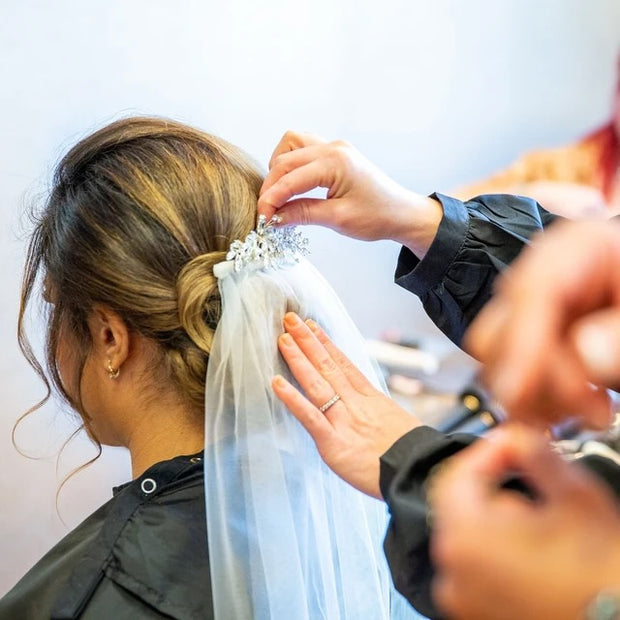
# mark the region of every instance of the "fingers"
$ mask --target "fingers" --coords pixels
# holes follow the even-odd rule
[[[531,291],[503,294],[499,291],[497,298],[491,301],[482,311],[466,335],[466,348],[485,365],[485,378],[495,396],[511,414],[525,409],[522,402],[536,390],[541,378],[545,377],[549,354],[559,343],[556,310],[556,305],[546,305],[542,299],[532,299]],[[583,382],[583,377],[570,376],[568,380]]]
[[[290,334],[284,333],[278,340],[278,346],[281,354],[304,393],[309,402],[313,404],[315,408],[319,408],[330,400],[338,391],[329,383],[306,357]],[[343,405],[337,402],[323,413],[329,417]]]
[[[463,340],[463,349],[478,360],[487,362],[493,359],[493,354],[498,355],[501,350],[497,346],[497,339],[510,317],[511,309],[510,305],[504,298],[496,295],[483,307],[465,333]]]
[[[557,481],[566,466],[559,455],[553,452],[546,435],[520,424],[509,424],[488,434],[486,443],[470,465],[469,473],[475,476],[477,471],[494,479],[496,484],[505,480],[506,475],[518,475],[543,498],[551,498],[557,495]]]
[[[312,224],[333,226],[327,217],[326,200],[318,198],[299,198],[290,200],[277,210],[277,215],[281,218],[279,226],[306,225]],[[272,212],[276,213],[275,207],[267,206],[265,214]]]
[[[333,429],[327,417],[324,415],[292,385],[282,377],[278,375],[272,379],[272,387],[276,395],[303,426],[312,437],[316,444],[320,446],[333,438]]]
[[[294,195],[303,193],[321,185],[320,183],[312,184],[301,176],[297,175],[282,181],[282,177],[290,173],[294,170],[305,166],[318,157],[319,153],[317,148],[326,142],[320,138],[311,134],[288,131],[284,135],[276,147],[269,162],[270,171],[266,177],[261,188],[258,203],[258,215],[265,215],[269,220],[283,204]],[[269,193],[275,184],[277,188]]]
[[[311,146],[305,146],[296,150],[285,152],[276,156],[275,152],[270,163],[270,169],[265,179],[261,188],[260,193],[262,195],[284,176],[294,170],[310,163],[315,160],[319,159],[325,152],[325,144],[318,144]]]
[[[275,160],[281,155],[301,148],[322,144],[323,144],[327,141],[314,134],[306,132],[296,132],[289,129],[283,136],[274,150],[269,163],[270,169],[273,165]]]
[[[288,333],[283,334],[279,339],[278,344],[280,351],[291,371],[306,395],[309,401],[319,408],[326,403],[336,394],[345,398],[351,391],[351,387],[347,379],[331,358],[329,354],[299,317],[293,313],[286,313],[284,320],[284,325]],[[344,406],[342,402],[337,402],[323,413],[329,418]]]
[[[519,476],[542,497],[551,498],[557,493],[555,485],[565,465],[557,454],[553,453],[545,436],[522,425],[508,424],[490,433],[484,438],[451,459],[446,467],[441,469],[433,479],[432,490],[432,504],[438,515],[449,515],[452,506],[459,505],[464,512],[470,507],[481,507],[498,497],[501,485],[508,476]]]
[[[349,381],[331,357],[325,348],[317,339],[307,325],[295,313],[287,313],[284,318],[284,326],[287,332],[280,337],[279,342],[280,350],[291,370],[310,400],[319,407],[329,400],[336,393],[345,398],[353,391]],[[336,403],[330,410],[341,404]]]
[[[585,317],[606,308],[620,314],[620,230],[614,223],[562,224],[553,228],[544,239],[535,242],[502,278],[494,298],[481,313],[468,332],[465,341],[467,349],[485,365],[485,379],[496,397],[513,418],[531,422],[537,416],[550,424],[569,414],[582,416],[587,426],[594,428],[605,428],[611,420],[608,400],[603,390],[592,389],[592,383],[620,384],[620,350],[615,353],[616,334],[620,335],[620,325],[605,324],[606,338],[589,331],[574,331],[573,338],[566,335]]]
[[[613,388],[620,385],[620,314],[616,309],[599,311],[579,320],[573,325],[569,337],[592,382],[606,385]]]
[[[363,394],[369,395],[376,392],[376,390],[366,377],[342,352],[329,338],[322,328],[315,322],[307,319],[306,324],[329,354],[332,359],[347,378],[354,389]]]
[[[258,202],[259,212],[267,214],[271,212],[275,213],[279,209],[293,197],[319,187],[325,187],[329,185],[333,171],[326,167],[324,162],[319,160],[313,160],[306,164],[291,170],[274,182],[260,197]]]
[[[515,377],[513,384],[509,368],[504,369],[505,374],[497,379],[490,378],[490,384],[497,386],[495,394],[505,408],[510,419],[520,421],[543,428],[571,419],[573,424],[601,429],[607,428],[611,421],[611,411],[610,402],[607,391],[590,383],[579,357],[563,342],[557,346],[557,354],[550,360],[542,360],[548,363],[540,366],[536,373],[528,375],[526,379]],[[548,342],[547,347],[553,346]]]
[[[552,328],[543,326],[535,317],[541,313],[535,310],[510,319],[507,315],[510,311],[504,302],[491,302],[482,312],[467,335],[468,349],[484,363],[482,378],[513,420],[518,420],[544,428],[570,417],[578,418],[581,424],[590,428],[601,429],[607,428],[612,421],[609,397],[604,389],[595,387],[592,382],[603,383],[596,373],[586,371],[584,360],[575,353],[576,346],[562,333],[555,333]]]
[[[526,395],[521,404],[521,412],[520,419],[525,420],[535,417],[538,404],[544,397],[547,401],[548,419],[550,423],[557,423],[570,418],[580,427],[598,430],[603,430],[609,427],[613,420],[610,398],[605,388],[592,384],[589,379],[588,374],[578,356],[571,352],[568,347],[562,347],[563,354],[557,357],[547,371],[548,380],[539,385],[538,396],[530,397]]]

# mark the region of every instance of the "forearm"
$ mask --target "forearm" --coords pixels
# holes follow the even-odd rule
[[[435,198],[409,192],[404,192],[399,199],[401,207],[391,211],[400,215],[394,218],[393,227],[388,234],[389,238],[408,248],[418,259],[424,259],[435,238],[443,217],[443,208],[441,202]]]

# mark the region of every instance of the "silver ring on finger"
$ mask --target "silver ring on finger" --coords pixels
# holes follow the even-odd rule
[[[321,406],[320,405],[319,410],[323,413],[324,413],[337,402],[341,399],[340,395],[336,392],[328,401]]]

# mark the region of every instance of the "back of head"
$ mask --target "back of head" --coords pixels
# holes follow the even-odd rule
[[[38,220],[30,243],[24,279],[20,315],[20,342],[28,359],[37,366],[24,334],[24,312],[39,276],[52,299],[48,316],[47,363],[55,385],[81,414],[81,398],[72,398],[62,386],[56,365],[59,333],[68,331],[76,343],[82,369],[91,342],[86,320],[95,304],[104,304],[119,314],[130,329],[146,337],[155,345],[153,365],[159,383],[176,388],[180,396],[199,411],[203,411],[206,368],[214,330],[220,315],[220,299],[212,266],[223,259],[232,240],[245,237],[254,226],[256,203],[262,180],[261,174],[245,154],[228,143],[179,123],[157,118],[129,118],[112,123],[81,141],[69,151],[56,168],[51,194]]]

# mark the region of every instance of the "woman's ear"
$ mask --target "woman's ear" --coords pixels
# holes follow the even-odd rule
[[[118,313],[106,306],[97,304],[93,308],[88,320],[89,328],[93,345],[93,352],[100,359],[111,378],[116,378],[121,367],[127,359],[129,352],[131,334],[125,322]]]

